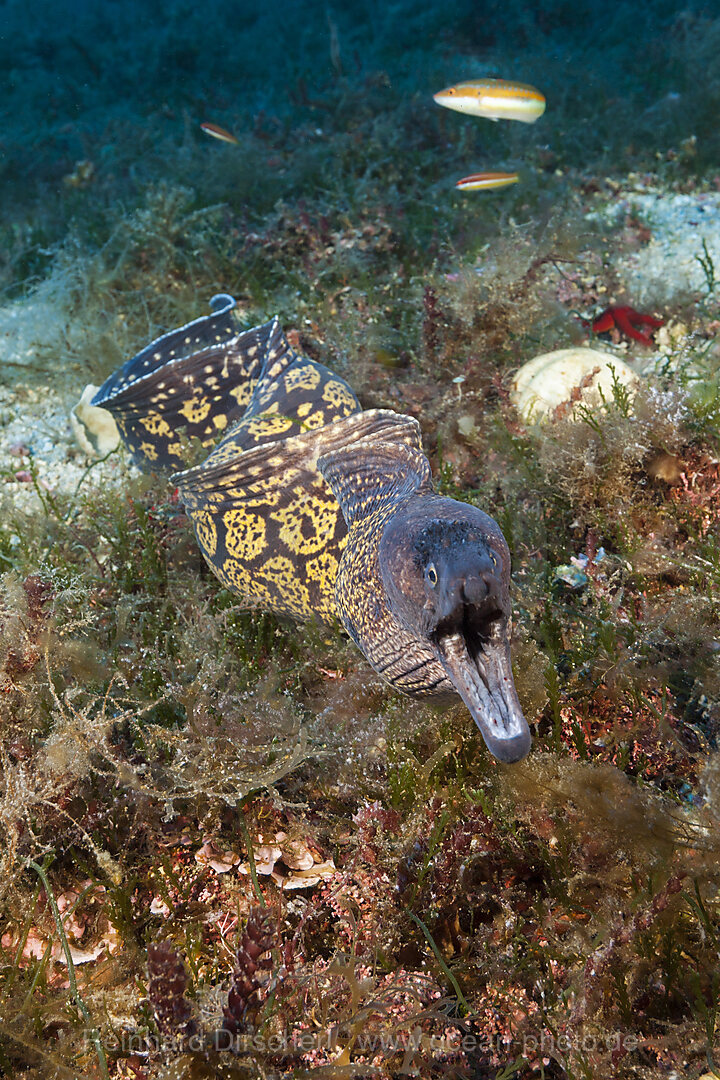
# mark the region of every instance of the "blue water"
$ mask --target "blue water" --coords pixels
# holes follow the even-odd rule
[[[117,172],[131,187],[134,158],[152,161],[146,168],[154,177],[177,174],[173,151],[196,145],[207,151],[196,125],[208,118],[241,133],[264,123],[271,132],[315,118],[324,128],[350,125],[364,109],[391,110],[401,101],[416,98],[418,114],[433,110],[430,94],[449,81],[486,73],[540,84],[549,101],[543,136],[566,156],[587,165],[610,149],[656,141],[661,148],[686,134],[698,134],[701,159],[710,160],[718,148],[715,119],[720,101],[720,4],[658,1],[644,3],[597,3],[446,0],[442,4],[369,2],[332,6],[322,1],[270,5],[262,0],[205,3],[111,0],[59,4],[50,0],[10,1],[0,5],[0,99],[2,103],[0,167],[14,198],[20,200],[64,176],[76,160],[91,157],[100,170]],[[350,104],[337,115],[342,97]]]

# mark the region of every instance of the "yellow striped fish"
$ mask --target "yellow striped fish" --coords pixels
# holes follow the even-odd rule
[[[485,172],[470,175],[457,181],[455,186],[460,190],[466,191],[477,190],[491,190],[505,187],[518,182],[519,178],[518,173],[494,172]]]
[[[500,119],[517,120],[526,123],[533,123],[544,113],[546,106],[545,97],[535,88],[526,84],[497,79],[481,79],[456,84],[433,95],[435,102],[444,107],[470,115],[483,117],[496,121]]]
[[[214,123],[210,122],[203,122],[199,126],[205,133],[218,140],[227,143],[235,145],[239,145],[239,139],[229,131]]]

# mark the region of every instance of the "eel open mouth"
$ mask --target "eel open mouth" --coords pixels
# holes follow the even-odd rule
[[[527,755],[531,746],[531,734],[520,705],[513,679],[506,630],[506,621],[499,612],[488,617],[487,611],[483,620],[450,620],[432,635],[432,643],[443,666],[476,723],[488,748],[495,757],[505,763],[517,762]]]

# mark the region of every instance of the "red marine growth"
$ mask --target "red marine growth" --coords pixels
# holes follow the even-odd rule
[[[583,325],[591,327],[594,334],[604,333],[616,328],[624,335],[648,347],[652,347],[654,343],[650,334],[642,331],[641,327],[649,327],[652,331],[664,325],[664,320],[639,312],[629,306],[610,306],[590,323],[583,319]]]

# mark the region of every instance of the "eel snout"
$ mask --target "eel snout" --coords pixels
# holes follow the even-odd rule
[[[488,748],[497,759],[506,763],[517,762],[527,755],[531,746],[531,734],[520,705],[512,675],[506,620],[499,611],[494,614],[486,611],[483,619],[464,620],[464,625],[444,624],[433,634],[433,644],[439,659],[476,723]]]

